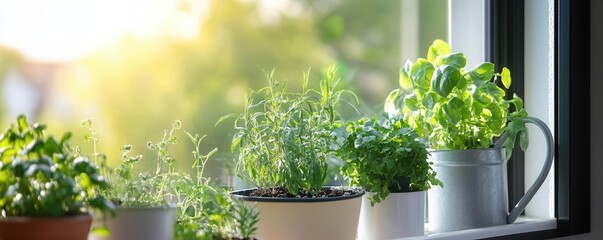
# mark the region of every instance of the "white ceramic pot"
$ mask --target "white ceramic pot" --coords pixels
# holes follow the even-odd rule
[[[328,198],[298,199],[296,198],[265,198],[244,196],[243,192],[251,190],[244,190],[231,193],[235,197],[241,199],[255,205],[260,213],[260,219],[257,225],[256,237],[263,240],[299,240],[318,239],[341,240],[352,240],[356,239],[358,222],[363,192],[347,196]]]
[[[176,219],[176,207],[167,207],[165,208],[117,208],[115,218],[107,217],[105,223],[111,234],[107,237],[102,237],[91,234],[89,239],[94,240],[167,240],[172,239],[174,234],[173,229]],[[94,226],[101,226],[102,218],[95,218]]]
[[[410,192],[390,193],[383,201],[372,206],[367,197],[374,193],[368,193],[363,196],[358,231],[358,240],[378,240],[399,238],[413,236],[419,236],[424,235],[425,205],[426,191],[417,191],[415,192]]]

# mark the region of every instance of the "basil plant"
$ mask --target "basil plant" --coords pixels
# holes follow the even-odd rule
[[[495,72],[495,65],[487,61],[471,67],[466,67],[466,59],[464,54],[451,52],[450,46],[442,40],[435,40],[430,47],[426,58],[418,58],[415,62],[407,61],[400,71],[400,88],[392,91],[387,98],[384,108],[390,114],[402,114],[410,127],[429,143],[429,147],[436,150],[490,148],[494,143],[494,139],[506,133],[508,137],[504,143],[506,149],[507,157],[510,157],[518,133],[520,137],[520,146],[524,150],[528,147],[528,132],[522,119],[527,116],[522,99],[515,95],[511,98],[507,98],[505,89],[509,89],[512,81],[509,69],[503,67],[500,73]]]

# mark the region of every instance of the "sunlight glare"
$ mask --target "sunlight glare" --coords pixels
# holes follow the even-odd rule
[[[206,7],[201,3],[207,1],[183,0],[178,1],[168,0],[56,0],[51,1],[43,0],[0,0],[0,44],[15,48],[29,58],[40,61],[61,62],[72,61],[102,46],[119,41],[123,37],[130,34],[145,37],[151,37],[166,33],[182,37],[197,36],[199,19]],[[186,1],[190,5],[197,6],[186,12],[181,11],[178,5]]]

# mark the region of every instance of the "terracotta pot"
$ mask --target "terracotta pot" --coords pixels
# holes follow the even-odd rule
[[[295,240],[318,239],[341,240],[351,240],[356,239],[360,208],[364,191],[354,194],[345,196],[325,198],[276,198],[254,197],[247,196],[250,189],[230,193],[235,197],[251,203],[259,210],[260,214],[255,237],[265,240]]]
[[[88,214],[74,216],[55,218],[23,217],[12,217],[0,220],[0,240],[86,240],[90,229],[92,217]]]

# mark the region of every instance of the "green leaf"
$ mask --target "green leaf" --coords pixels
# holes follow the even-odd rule
[[[231,152],[234,153],[235,151],[239,146],[243,137],[243,134],[239,132],[233,136],[233,139],[231,145]]]
[[[72,133],[71,132],[67,132],[61,137],[60,144],[62,145],[68,141],[72,136]]]
[[[495,84],[491,82],[490,82],[485,85],[485,92],[497,99],[501,98],[505,96],[505,91],[499,87]]]
[[[89,200],[88,203],[91,207],[98,209],[104,209],[109,211],[112,213],[114,213],[115,205],[110,201],[104,197],[102,196],[97,196],[92,199]]]
[[[449,106],[455,109],[459,109],[463,108],[465,104],[464,101],[457,97],[452,97],[448,102],[448,106]]]
[[[451,53],[447,55],[442,59],[442,64],[444,64],[452,66],[456,68],[463,68],[466,64],[466,59],[464,54],[462,53]]]
[[[505,88],[508,89],[509,89],[512,81],[511,76],[510,70],[505,67],[503,67],[501,74],[502,82]]]
[[[33,164],[31,165],[30,165],[24,175],[26,177],[30,178],[34,176],[38,173],[41,173],[45,175],[46,177],[50,177],[52,173],[50,166],[46,165],[37,164]]]
[[[520,148],[523,150],[521,151],[526,151],[528,147],[529,143],[529,140],[528,131],[526,127],[525,129],[521,130],[520,135]]]
[[[388,95],[385,101],[384,107],[384,111],[390,114],[397,114],[399,110],[398,104],[396,104],[398,100],[400,91],[400,89],[395,89]]]
[[[438,58],[443,58],[441,57],[451,52],[451,49],[449,45],[445,41],[438,39],[436,39],[429,48],[427,56],[427,60],[433,64],[435,65],[438,61]]]
[[[461,109],[463,108],[464,104],[464,103],[460,98],[456,97],[452,97],[445,105],[444,108],[447,119],[447,121],[455,125],[459,122],[460,122],[462,117],[462,113]]]
[[[27,122],[26,116],[24,115],[19,115],[17,118],[17,122],[19,131],[22,132],[26,130],[29,126],[29,124]]]
[[[438,68],[435,72],[431,81],[431,89],[438,94],[443,97],[447,97],[456,85],[461,77],[461,75],[458,69],[454,67],[447,65]]]
[[[414,111],[420,108],[418,108],[419,103],[414,94],[413,94],[406,96],[404,99],[404,103],[406,107],[413,111]]]
[[[520,111],[523,110],[523,101],[520,97],[515,94],[514,93],[513,100],[512,98],[511,103],[515,105],[515,107],[516,111]]]
[[[477,101],[473,101],[472,106],[472,115],[478,116],[482,114],[483,109],[483,105],[479,102]]]
[[[224,121],[231,118],[235,118],[239,116],[240,115],[235,113],[231,113],[221,117],[215,124],[215,126],[217,126],[223,122]]]
[[[421,99],[423,106],[427,109],[433,109],[433,108],[440,97],[435,93],[431,92],[429,92]]]
[[[400,86],[404,89],[408,89],[412,87],[412,83],[410,77],[410,73],[412,69],[413,64],[409,61],[407,61],[404,67],[400,69],[400,75],[399,82]]]
[[[459,90],[464,91],[465,91],[466,87],[467,87],[468,81],[465,77],[460,77],[458,82],[456,86]]]
[[[76,158],[73,163],[72,165],[73,169],[77,171],[78,173],[82,173],[91,174],[96,172],[96,170],[95,168],[89,160],[88,158],[83,157],[79,156],[81,157]]]
[[[429,89],[429,81],[432,77],[435,67],[428,61],[419,57],[415,63],[412,68],[410,74],[411,74],[411,78],[415,88],[423,89],[425,90]]]
[[[494,64],[489,62],[484,62],[473,68],[473,69],[469,70],[468,75],[472,82],[478,87],[483,85],[492,79],[495,73],[494,72]]]
[[[110,232],[108,228],[104,227],[93,227],[91,231],[95,236],[104,237],[108,237],[110,234]]]

